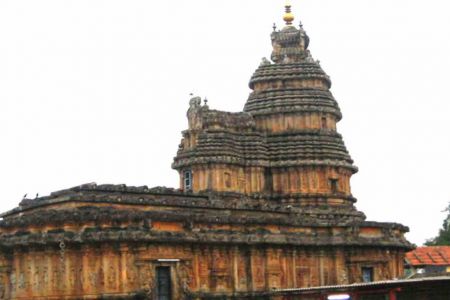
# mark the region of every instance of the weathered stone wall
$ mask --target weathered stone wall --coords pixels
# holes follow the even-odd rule
[[[305,200],[305,194],[301,196],[301,204],[283,205],[276,199],[270,200],[263,197],[248,198],[236,193],[214,193],[200,194],[184,193],[172,189],[88,184],[57,192],[34,200],[24,199],[18,208],[5,214],[0,222],[0,299],[121,299],[129,297],[148,297],[155,294],[155,267],[170,265],[173,299],[183,299],[183,294],[187,292],[199,297],[216,293],[229,295],[242,292],[268,291],[274,288],[289,288],[362,282],[361,267],[373,267],[375,281],[402,276],[403,252],[411,247],[402,234],[408,229],[400,224],[364,222],[364,216],[351,205],[333,204],[330,196],[327,206],[306,205],[307,201],[316,201],[315,196]]]
[[[235,292],[266,291],[275,288],[289,288],[353,283],[361,281],[361,267],[366,266],[374,267],[375,280],[383,280],[400,276],[402,272],[402,252],[397,250],[375,249],[294,247],[252,246],[239,245],[231,246],[212,245],[199,243],[193,244],[139,244],[112,243],[97,245],[78,245],[68,244],[62,252],[61,247],[38,247],[18,248],[11,251],[7,260],[3,259],[0,274],[3,299],[78,299],[82,296],[99,297],[144,294],[149,295],[155,292],[155,267],[160,266],[171,266],[173,299],[181,299],[185,291],[199,294],[216,293],[231,294]]]
[[[229,192],[248,193],[261,193],[264,189],[264,168],[260,167],[243,167],[236,165],[214,164],[195,166],[191,168],[193,180],[192,191],[194,192],[209,191]],[[184,172],[180,172],[181,182],[184,182]]]
[[[265,168],[259,167],[241,167],[237,165],[215,164],[194,166],[190,169],[192,173],[192,192],[199,192],[208,191],[233,192],[247,194],[269,193],[290,194],[321,194],[323,199],[328,198],[338,199],[337,203],[345,203],[346,197],[351,197],[350,180],[352,173],[349,169],[324,166],[274,168],[268,174]],[[181,187],[184,180],[184,173],[180,172]],[[334,179],[336,182],[335,188],[331,183]]]
[[[284,114],[273,115],[271,118],[263,118],[255,117],[256,127],[263,131],[268,132],[276,133],[280,132],[297,130],[308,129],[320,129],[331,130],[336,131],[336,117],[333,115],[325,113],[310,113],[302,115],[294,114],[289,114]]]
[[[265,58],[248,83],[252,91],[242,112],[235,113],[212,110],[198,97],[192,97],[187,115],[189,127],[185,130],[172,167],[180,172],[180,189],[157,188],[86,184],[36,199],[24,199],[17,208],[2,215],[0,222],[0,299],[9,299],[153,299],[156,287],[155,279],[157,266],[170,267],[173,299],[183,299],[186,293],[195,298],[250,292],[265,292],[277,289],[353,283],[362,281],[362,268],[372,268],[374,281],[401,277],[404,252],[412,247],[403,236],[409,229],[399,224],[367,222],[364,214],[356,209],[350,187],[350,178],[357,170],[335,125],[342,117],[338,104],[330,93],[331,82],[328,76],[311,56],[308,49],[309,39],[302,27],[289,26],[271,34],[273,48],[272,63]]]

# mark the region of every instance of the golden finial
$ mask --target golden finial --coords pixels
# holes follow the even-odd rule
[[[291,12],[291,5],[289,0],[286,0],[285,9],[285,13],[283,17],[283,19],[286,23],[286,25],[292,25],[293,19],[294,21],[294,16]]]

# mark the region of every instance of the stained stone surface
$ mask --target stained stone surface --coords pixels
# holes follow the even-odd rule
[[[172,299],[196,298],[289,288],[362,282],[362,268],[372,268],[374,281],[402,277],[404,253],[413,246],[403,237],[408,228],[399,224],[366,221],[365,215],[356,209],[350,187],[350,178],[357,170],[335,125],[342,117],[338,104],[330,92],[331,81],[308,50],[309,39],[303,28],[288,26],[271,34],[273,47],[272,62],[265,58],[250,80],[251,93],[242,112],[230,113],[211,109],[196,96],[191,99],[187,114],[190,126],[185,131],[173,164],[180,175],[180,187],[176,189],[160,187],[85,184],[32,200],[24,199],[17,208],[3,214],[0,223],[0,299],[157,299],[156,267],[170,266]]]

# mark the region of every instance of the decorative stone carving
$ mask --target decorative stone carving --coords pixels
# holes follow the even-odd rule
[[[361,282],[361,268],[368,265],[373,266],[377,280],[391,279],[401,274],[403,254],[413,246],[403,237],[408,228],[399,224],[371,222],[353,205],[356,201],[350,190],[350,178],[357,170],[335,125],[342,117],[338,104],[330,92],[331,80],[308,50],[309,38],[304,30],[291,25],[292,16],[287,14],[288,26],[272,33],[272,63],[264,58],[250,80],[251,93],[242,111],[233,113],[209,109],[206,99],[203,105],[200,97],[191,97],[187,114],[189,125],[183,137],[172,167],[180,172],[180,182],[186,169],[192,176],[192,190],[155,187],[88,183],[32,200],[24,199],[17,208],[2,215],[0,222],[0,299],[45,299],[51,297],[79,299],[86,295],[100,299],[115,297],[131,298],[136,297],[156,297],[156,266],[170,267],[173,299],[217,296],[282,288],[304,287],[331,284]]]

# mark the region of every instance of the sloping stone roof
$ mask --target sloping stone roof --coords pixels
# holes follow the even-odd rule
[[[409,228],[393,223],[366,222],[364,215],[353,208],[307,207],[299,207],[281,204],[277,201],[270,202],[266,197],[247,197],[234,193],[185,193],[177,190],[160,187],[150,189],[146,187],[134,187],[123,185],[99,185],[92,183],[53,193],[49,196],[33,199],[26,199],[15,209],[2,215],[0,223],[0,247],[12,247],[28,245],[39,245],[55,243],[62,240],[75,243],[87,243],[105,241],[136,241],[193,242],[251,244],[269,244],[315,246],[372,246],[409,248],[412,246],[401,236]],[[153,230],[151,225],[155,222],[174,222],[183,224],[183,230],[174,232]],[[374,237],[366,236],[359,231],[364,227],[381,229],[381,235]],[[341,228],[342,232],[338,235],[323,229],[330,228]],[[222,225],[234,225],[225,230]],[[37,231],[30,228],[42,228]],[[299,231],[293,228],[304,228]],[[77,229],[67,229],[73,226]]]

